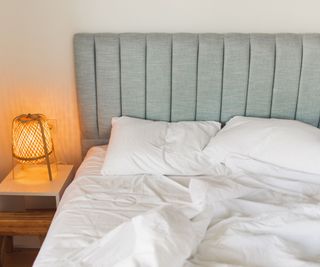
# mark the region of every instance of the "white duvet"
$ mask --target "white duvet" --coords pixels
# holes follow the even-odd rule
[[[302,177],[290,178],[261,175],[257,176],[240,170],[233,172],[219,170],[214,177],[179,177],[151,176],[145,175],[135,176],[101,177],[95,173],[93,161],[85,161],[86,172],[78,173],[78,177],[66,191],[34,266],[89,266],[146,267],[157,266],[161,267],[222,266],[260,266],[271,267],[320,266],[320,185],[316,181],[305,183]]]

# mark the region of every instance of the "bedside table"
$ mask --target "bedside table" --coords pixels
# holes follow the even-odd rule
[[[45,171],[35,169],[29,172],[24,173],[23,177],[19,177],[19,171],[15,170],[15,178],[13,178],[13,170],[8,175],[0,184],[0,196],[35,197],[54,197],[56,208],[58,205],[62,195],[66,187],[69,185],[73,178],[74,174],[74,169],[73,165],[57,165],[58,174],[51,182],[47,177]],[[40,209],[36,210],[25,209],[24,211],[6,211],[0,212],[0,267],[3,260],[4,251],[10,252],[13,248],[12,236],[30,236],[35,235],[41,237],[41,240],[46,235],[54,215],[55,210]]]
[[[40,174],[35,171],[31,171],[21,178],[19,178],[19,170],[16,174],[14,179],[12,170],[7,176],[0,184],[0,196],[36,196],[53,197],[55,198],[56,206],[57,207],[60,201],[60,199],[66,187],[69,185],[73,178],[74,173],[73,170],[73,165],[57,165],[58,171],[57,177],[51,181],[46,177],[46,169]]]

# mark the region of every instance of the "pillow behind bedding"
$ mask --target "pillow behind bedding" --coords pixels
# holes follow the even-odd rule
[[[112,119],[112,129],[109,143],[106,155],[101,172],[104,175],[129,175],[146,173],[151,174],[178,175],[194,175],[209,174],[211,171],[210,163],[203,151],[211,139],[220,129],[220,123],[212,121],[196,121],[174,122],[170,123],[161,121],[153,121],[134,118],[124,116]]]
[[[263,162],[298,171],[311,173],[320,174],[320,129],[298,121],[279,119],[268,119],[236,116],[227,122],[226,126],[212,139],[205,150],[205,153],[211,158],[212,162],[220,162],[225,163],[228,159],[234,155],[239,155],[258,160]]]

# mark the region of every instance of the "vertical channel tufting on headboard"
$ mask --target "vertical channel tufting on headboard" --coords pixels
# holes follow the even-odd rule
[[[147,44],[146,57],[146,86],[147,90],[146,97],[146,118],[153,120],[160,120],[169,121],[171,117],[171,93],[172,51],[172,42],[170,34],[148,34],[146,40]]]
[[[271,117],[278,117],[290,119],[294,119],[299,88],[301,70],[302,54],[302,40],[300,35],[284,34],[276,36],[276,62],[274,83],[271,114]]]
[[[220,119],[222,95],[223,79],[224,46],[223,34],[201,34],[199,37],[198,68],[197,99],[196,120],[214,120],[219,121]]]
[[[275,36],[266,34],[256,34],[251,36],[250,41],[250,67],[247,97],[246,114],[247,116],[268,117],[271,115],[271,105],[274,82],[275,66],[275,57],[276,53],[275,42]]]
[[[187,120],[220,120],[224,122],[235,115],[239,115],[296,119],[320,127],[320,34],[221,34],[209,33],[203,34],[181,33],[176,34],[162,33],[126,33],[120,34],[102,33],[100,34],[76,34],[74,39],[75,59],[78,100],[80,114],[83,152],[93,145],[106,144],[110,134],[111,120],[113,116],[125,115],[156,120],[174,121]]]
[[[97,119],[99,127],[99,137],[108,136],[110,133],[110,122],[112,117],[121,115],[121,105],[120,82],[120,48],[119,46],[120,42],[117,34],[104,34],[102,35],[96,35],[95,38],[96,62],[97,102]]]
[[[243,34],[227,34],[224,38],[224,72],[223,79],[222,98],[221,121],[225,122],[231,118],[235,114],[241,115],[245,115],[246,101],[247,92],[248,84],[248,77],[250,61],[250,42],[249,35]]]
[[[183,34],[174,34],[172,38],[172,86],[171,88],[172,92],[171,121],[195,120],[196,105],[197,85],[198,40],[198,36],[195,34],[181,33]]]
[[[320,128],[320,122],[319,118],[320,110],[320,72],[319,74],[320,66],[320,35],[318,34],[303,35],[303,52],[302,67],[300,84],[299,97],[297,103],[296,119],[311,124]]]

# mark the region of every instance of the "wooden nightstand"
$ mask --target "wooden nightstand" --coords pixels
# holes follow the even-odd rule
[[[74,173],[73,165],[58,165],[57,167],[58,171],[56,177],[52,182],[48,180],[43,169],[35,169],[27,173],[23,173],[23,177],[19,177],[19,171],[16,170],[15,177],[13,177],[13,170],[8,175],[0,184],[0,196],[35,197],[54,197],[56,208],[65,189],[73,179]],[[12,237],[18,235],[26,236],[31,235],[37,235],[42,238],[45,237],[55,212],[55,209],[51,210],[30,210],[23,207],[24,211],[6,211],[0,212],[0,265],[1,266],[4,253],[4,250],[11,251],[13,247],[12,242]]]

